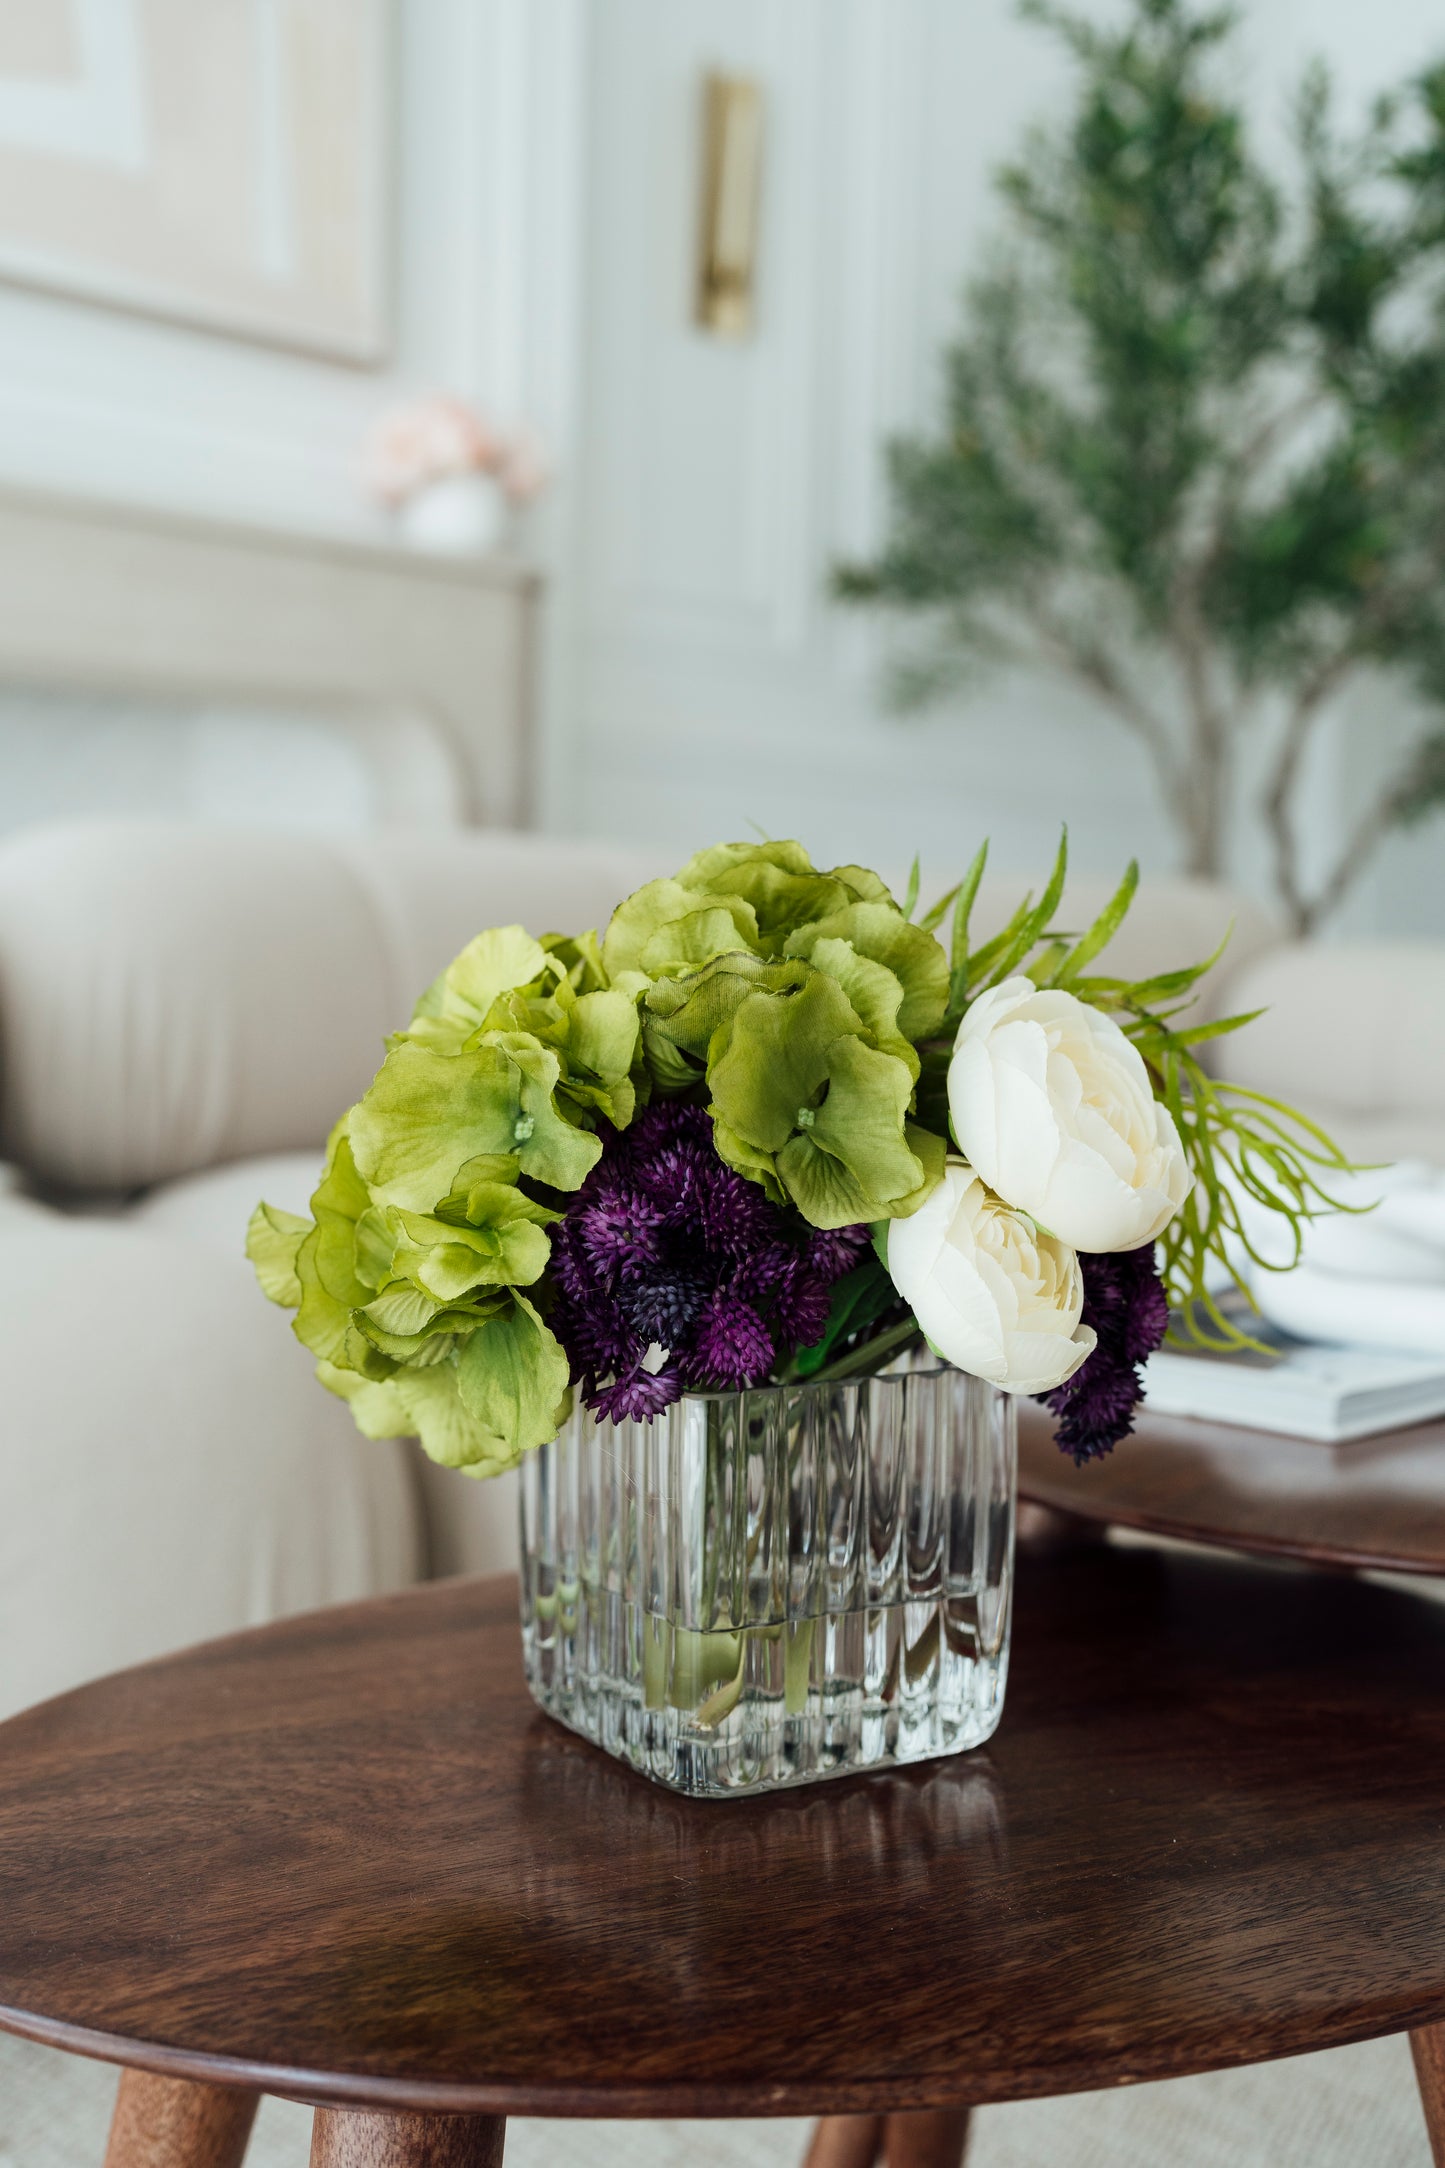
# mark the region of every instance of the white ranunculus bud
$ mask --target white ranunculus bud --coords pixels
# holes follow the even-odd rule
[[[959,1029],[947,1081],[953,1134],[961,1152],[998,1195],[1079,1250],[1097,1254],[1134,1249],[1155,1240],[1184,1203],[1192,1178],[1174,1121],[1155,1097],[1140,1052],[1112,1019],[1065,990],[1038,988],[1021,975],[986,991],[967,1007]]]
[[[1096,1334],[1080,1323],[1084,1284],[1076,1255],[1062,1240],[1038,1232],[1028,1219],[1006,1206],[963,1161],[950,1157],[942,1180],[914,1215],[888,1223],[888,1270],[899,1292],[910,1305],[928,1341],[945,1360],[1014,1394],[1048,1392],[1073,1374],[1093,1350]]]

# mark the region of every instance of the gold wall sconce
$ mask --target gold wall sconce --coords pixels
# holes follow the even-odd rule
[[[762,91],[754,80],[713,72],[705,76],[701,221],[695,313],[697,324],[718,337],[744,337],[753,329],[762,136]]]

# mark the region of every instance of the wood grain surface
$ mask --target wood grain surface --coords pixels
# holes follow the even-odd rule
[[[1411,2044],[1424,2114],[1430,2139],[1435,2168],[1445,2168],[1445,2026],[1436,2026],[1412,2033]]]
[[[961,2168],[968,2140],[970,2110],[903,2111],[886,2116],[824,2116],[816,2125],[802,2168]]]
[[[123,2074],[118,2090],[104,2168],[185,2168],[241,2168],[259,2105],[258,2094],[208,2085],[198,2085],[130,2069]]]
[[[314,2119],[309,2168],[503,2168],[505,2121],[498,2117],[392,2115],[319,2109]]]
[[[1242,1551],[1343,1567],[1445,1576],[1445,1422],[1437,1421],[1338,1446],[1207,1422],[1140,1414],[1135,1434],[1103,1461],[1078,1469],[1054,1444],[1052,1417],[1030,1403],[1019,1403],[1019,1492],[1023,1500],[1088,1519]]]
[[[651,1785],[538,1714],[523,1689],[512,1583],[444,1583],[270,1627],[90,1686],[0,1726],[0,2023],[46,2041],[188,2077],[229,2080],[326,2104],[534,2115],[871,2114],[1058,2093],[1263,2059],[1445,2020],[1445,1610],[1421,1597],[1285,1568],[1104,1548],[1021,1568],[1012,1682],[1001,1728],[987,1748],[935,1765],[734,1803],[688,1802]]]

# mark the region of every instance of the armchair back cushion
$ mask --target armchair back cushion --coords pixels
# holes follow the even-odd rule
[[[380,842],[180,825],[95,823],[33,829],[0,845],[0,1153],[55,1191],[126,1192],[247,1155],[319,1145],[338,1112],[362,1092],[381,1059],[383,1036],[408,1017],[417,994],[476,930],[521,919],[534,932],[604,921],[616,899],[654,870],[618,849],[511,834],[392,831]]]

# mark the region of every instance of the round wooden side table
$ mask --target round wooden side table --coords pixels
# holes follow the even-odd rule
[[[1445,2161],[1445,1612],[1397,1591],[1238,1561],[1103,1550],[1022,1563],[1009,1706],[990,1746],[944,1763],[729,1804],[686,1802],[652,1786],[536,1713],[523,1688],[512,1583],[446,1583],[241,1635],[86,1687],[0,1726],[0,2026],[124,2066],[110,2168],[237,2168],[261,2091],[313,2103],[317,2168],[480,2168],[500,2160],[505,2117],[822,2114],[817,2160],[940,2162],[960,2154],[966,2107],[1222,2068],[1394,2032],[1412,2032],[1436,2160]]]
[[[1435,1420],[1340,1445],[1140,1410],[1135,1433],[1104,1460],[1079,1468],[1057,1449],[1053,1417],[1032,1403],[1019,1403],[1019,1489],[1021,1499],[1081,1522],[1120,1526],[1247,1553],[1291,1558],[1336,1567],[1445,1577],[1445,1421]]]

